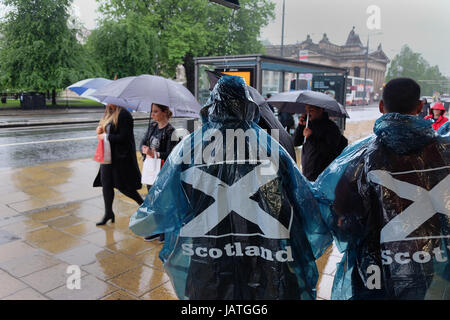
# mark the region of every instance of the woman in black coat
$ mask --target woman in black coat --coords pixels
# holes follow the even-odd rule
[[[105,213],[103,219],[97,223],[97,225],[104,225],[111,219],[113,223],[116,220],[112,208],[114,197],[114,188],[117,188],[120,192],[134,200],[140,205],[144,201],[137,191],[141,186],[141,176],[136,155],[136,148],[133,130],[133,119],[130,113],[125,109],[119,106],[108,104],[106,107],[105,114],[97,129],[98,139],[103,140],[105,133],[111,146],[111,164],[101,164],[99,172],[94,182],[93,187],[103,187],[103,195],[105,207]]]

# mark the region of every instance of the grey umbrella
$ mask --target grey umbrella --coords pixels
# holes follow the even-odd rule
[[[128,77],[116,80],[98,90],[92,95],[104,103],[109,103],[132,109],[136,111],[151,112],[151,107],[153,103],[165,105],[169,107],[172,112],[174,117],[188,117],[199,118],[199,114],[201,107],[199,103],[188,89],[175,81],[158,76],[150,75],[139,75],[141,76]]]
[[[297,90],[297,91],[286,92],[275,94],[266,101],[277,107],[280,112],[297,113],[305,113],[305,106],[308,105],[316,106],[324,109],[330,116],[350,118],[344,107],[334,99],[328,95],[320,92],[312,91]]]

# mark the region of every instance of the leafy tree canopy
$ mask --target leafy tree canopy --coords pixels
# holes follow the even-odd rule
[[[401,52],[394,57],[387,72],[386,82],[394,78],[401,77],[407,77],[415,80],[421,85],[421,95],[432,95],[435,90],[442,92],[441,90],[448,87],[448,79],[440,73],[438,66],[432,66],[424,59],[420,53],[413,52],[409,46],[405,45],[401,48]]]
[[[88,39],[87,46],[88,50],[103,70],[108,78],[131,76],[142,74],[156,73],[157,59],[159,51],[159,47],[157,35],[149,27],[148,18],[144,17],[136,17],[136,13],[131,13],[125,17],[117,19],[119,20],[107,19],[103,20],[99,28],[93,31]]]
[[[95,71],[96,67],[84,53],[82,45],[76,39],[77,30],[68,27],[68,13],[72,0],[4,0],[3,3],[10,9],[0,24],[0,33],[4,36],[0,40],[0,59],[2,74],[1,82],[6,87],[12,90],[37,91],[45,91],[64,87],[83,78],[91,76]]]
[[[166,76],[174,77],[177,64],[183,64],[186,69],[186,74],[189,88],[193,91],[193,56],[227,55],[253,53],[262,53],[264,48],[258,39],[262,28],[267,25],[274,16],[274,3],[269,0],[240,0],[241,8],[236,11],[205,0],[105,0],[101,0],[100,10],[106,19],[121,19],[133,13],[137,19],[148,17],[152,17],[146,20],[148,27],[157,30],[162,50],[159,61],[161,69],[160,73]]]

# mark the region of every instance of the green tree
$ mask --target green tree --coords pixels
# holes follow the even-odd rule
[[[432,95],[435,90],[442,92],[441,90],[447,86],[448,79],[440,73],[438,66],[432,66],[424,59],[420,53],[413,52],[408,45],[404,45],[401,50],[401,52],[394,57],[391,63],[386,76],[386,82],[394,78],[401,77],[408,77],[417,81],[421,87],[421,95]]]
[[[102,0],[100,10],[107,18],[123,18],[132,12],[141,18],[151,16],[150,27],[157,30],[162,50],[158,60],[160,67],[160,73],[168,77],[174,77],[177,64],[183,64],[186,70],[187,86],[189,90],[194,91],[194,56],[227,55],[254,53],[264,53],[264,48],[258,39],[262,28],[267,25],[274,16],[275,5],[269,0],[240,0],[241,9],[235,11],[217,4],[204,0],[150,0],[146,1],[134,0]]]
[[[140,74],[156,73],[157,59],[159,52],[159,48],[157,35],[149,27],[148,17],[141,17],[137,18],[135,13],[131,13],[125,17],[118,20],[111,19],[103,20],[99,28],[93,31],[89,37],[87,43],[88,50],[104,71],[107,77],[112,78],[116,75],[120,77],[134,76]]]
[[[77,30],[69,27],[68,22],[69,14],[68,10],[73,0],[4,0],[3,3],[10,9],[0,24],[0,33],[4,35],[0,43],[0,56],[2,75],[1,79],[5,87],[15,90],[47,92],[52,90],[52,103],[56,105],[56,90],[67,86],[79,80],[94,75],[96,67],[86,54],[82,46],[76,38]]]

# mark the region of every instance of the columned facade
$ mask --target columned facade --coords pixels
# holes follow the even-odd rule
[[[314,43],[309,35],[303,42],[295,44],[285,45],[283,51],[283,56],[289,58],[304,60],[310,62],[333,66],[343,68],[348,68],[350,77],[352,76],[364,78],[365,74],[366,58],[366,48],[362,43],[358,34],[355,33],[355,27],[350,32],[344,45],[337,45],[330,42],[326,34],[324,34],[322,39],[318,43]],[[386,54],[383,52],[381,44],[379,44],[376,51],[369,52],[367,59],[367,79],[372,79],[374,82],[374,94],[378,93],[380,95],[384,84],[387,65],[390,61]],[[281,52],[281,47],[277,45],[266,46],[267,55],[280,56]]]

